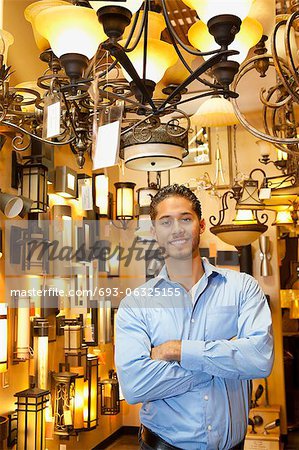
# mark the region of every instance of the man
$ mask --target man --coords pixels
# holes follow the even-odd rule
[[[194,450],[242,450],[247,427],[250,398],[250,380],[254,378],[266,378],[271,371],[273,360],[273,343],[271,331],[271,316],[265,297],[256,281],[249,275],[226,269],[219,269],[213,266],[205,259],[201,259],[199,251],[200,235],[205,230],[205,223],[201,216],[201,205],[196,196],[185,186],[173,185],[162,188],[152,199],[150,213],[157,242],[166,254],[165,265],[158,276],[146,283],[122,301],[117,317],[116,365],[123,393],[129,403],[143,403],[140,414],[141,421],[140,442],[142,450],[169,450],[173,449]]]

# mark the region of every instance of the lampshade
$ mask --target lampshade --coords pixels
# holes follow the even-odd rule
[[[95,11],[97,11],[101,8],[109,6],[122,7],[127,9],[133,14],[140,8],[143,2],[143,0],[126,0],[118,1],[120,0],[114,1],[107,1],[103,0],[99,1],[98,0],[92,1],[93,0],[89,1],[89,2],[92,7]]]
[[[148,15],[148,38],[156,39],[160,39],[162,31],[166,28],[166,23],[163,15],[149,10]],[[132,38],[134,40],[138,35],[141,26],[143,21],[144,11],[140,11],[137,22]],[[127,39],[130,33],[133,26],[133,18],[130,24],[126,29],[123,35],[123,40]]]
[[[146,70],[145,79],[150,80],[156,83],[161,80],[166,70],[177,62],[178,56],[173,46],[172,45],[158,39],[149,38],[147,42],[147,51]],[[137,72],[141,79],[143,76],[143,64],[144,46],[141,40],[133,51],[129,53],[129,57]],[[123,69],[124,76],[128,81],[132,80],[128,73]],[[124,46],[125,40],[123,40],[119,43]]]
[[[3,61],[6,65],[7,62],[8,50],[10,46],[14,43],[14,38],[10,32],[4,30],[0,30],[0,54],[4,55],[3,56]]]
[[[242,23],[239,33],[237,34],[231,47],[232,49],[240,52],[239,55],[232,55],[229,59],[242,63],[245,59],[248,53],[249,49],[258,43],[262,37],[263,31],[262,25],[256,20],[247,16]],[[219,48],[219,46],[215,41],[213,36],[209,32],[207,25],[203,21],[198,21],[189,28],[188,35],[189,42],[196,48],[204,52],[210,51]],[[203,58],[208,59],[209,55]]]
[[[239,123],[239,122],[234,112],[232,104],[228,100],[217,96],[215,96],[205,101],[204,101],[193,116],[192,118],[192,122],[199,126],[204,127],[210,127],[229,126],[234,125]]]
[[[298,291],[295,291],[295,293],[291,302],[290,311],[290,319],[299,319],[299,295]]]
[[[293,223],[294,223],[292,218],[291,211],[290,210],[287,210],[283,211],[277,211],[276,213],[276,217],[274,222],[273,225],[285,225],[289,224],[293,225]]]
[[[37,31],[35,21],[38,14],[43,11],[51,7],[60,6],[71,6],[71,4],[65,1],[61,0],[44,0],[42,1],[38,1],[31,4],[25,9],[24,14],[27,21],[31,23],[33,31],[35,41],[39,50],[42,52],[50,48],[51,47],[48,40],[41,34]]]
[[[279,57],[286,61],[287,57],[285,43],[285,36],[286,24],[281,26],[280,26],[277,32],[275,41],[276,45],[276,49],[278,57]],[[298,54],[298,48],[296,40],[296,35],[293,26],[290,31],[290,36],[289,40],[291,49],[291,51],[295,66],[298,67],[299,63]],[[290,16],[284,14],[276,16],[276,21],[277,23],[282,20],[287,20]]]
[[[14,218],[20,214],[22,210],[23,206],[23,202],[22,199],[16,196],[5,193],[0,191],[0,209],[6,217],[10,218]]]
[[[245,210],[241,209],[236,211],[236,216],[234,220],[233,218],[233,223],[236,224],[257,224],[257,221],[254,215],[252,210]]]
[[[40,95],[43,98],[44,90],[37,86],[37,82],[35,81],[26,81],[28,82],[23,82],[16,85],[15,88],[17,89],[21,89],[16,91],[16,95],[21,95],[23,98],[21,108],[23,112],[27,112],[34,113],[35,109],[35,105],[36,95],[27,90],[27,89],[37,91]]]
[[[95,203],[98,208],[99,208],[99,212],[101,216],[108,216],[109,208],[109,181],[108,177],[104,174],[98,174],[94,176],[95,184]]]
[[[293,294],[294,290],[292,289],[280,289],[280,298],[281,308],[289,308],[291,307],[291,303],[294,297]]]
[[[260,22],[263,28],[263,34],[269,37],[270,36],[274,26],[274,20],[275,16],[274,11],[274,7],[269,6],[269,0],[253,0],[251,7],[249,11],[248,16],[257,20]]]
[[[116,218],[124,220],[128,219],[132,219],[134,216],[134,193],[135,183],[125,182],[114,183],[116,190]]]
[[[84,387],[84,429],[92,429],[96,427],[98,423],[98,358],[96,355],[88,354],[87,357],[87,380]]]
[[[196,0],[182,0],[186,5],[193,9],[195,9],[200,19],[206,23],[213,17],[221,15],[234,15],[238,17],[242,20],[247,16],[251,6],[253,0],[228,0],[224,1],[222,0],[204,0],[200,1]]]
[[[296,202],[297,198],[297,194],[291,194],[287,195],[271,195],[271,199],[265,199],[264,201],[266,210],[267,209],[277,211],[293,210],[293,206],[292,205]]]
[[[121,138],[121,148],[120,155],[125,160],[125,164],[127,168],[135,170],[150,171],[158,171],[169,170],[181,166],[183,157],[185,157],[188,153],[188,136],[179,136],[183,130],[183,128],[177,127],[176,129],[178,134],[177,136],[168,134],[167,129],[165,124],[161,124],[158,128],[151,130],[151,138],[146,142],[137,142],[135,138],[135,134],[131,131],[124,134]]]
[[[248,180],[244,180],[243,185],[243,189],[241,199],[237,201],[236,209],[255,210],[264,209],[264,204],[259,198],[259,184],[258,180],[250,178]]]
[[[7,304],[1,303],[0,304],[0,340],[1,344],[0,349],[0,373],[7,371],[8,351],[8,337],[7,332],[8,334],[7,319]]]
[[[261,157],[262,156],[264,156],[269,157],[272,149],[273,149],[273,145],[271,143],[264,140],[259,140],[255,142],[258,145]]]
[[[236,247],[245,246],[250,244],[260,237],[260,235],[265,232],[269,228],[265,225],[261,224],[232,225],[221,225],[215,226],[210,228],[210,231],[218,237],[224,242],[228,244],[232,245]]]
[[[55,6],[42,11],[35,17],[35,24],[38,32],[49,41],[52,49],[56,56],[60,58],[62,55],[71,54],[77,54],[86,56],[89,59],[94,56],[100,43],[107,39],[101,25],[98,21],[96,14],[92,9],[76,6]]]

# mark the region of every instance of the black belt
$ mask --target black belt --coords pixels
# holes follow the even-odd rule
[[[169,443],[168,443],[156,434],[154,433],[143,425],[141,425],[141,437],[142,441],[150,447],[155,450],[183,450],[179,448],[174,446]],[[229,450],[239,450],[243,449],[243,442],[241,442]]]

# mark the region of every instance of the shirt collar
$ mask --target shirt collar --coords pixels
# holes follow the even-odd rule
[[[226,269],[221,269],[217,267],[216,267],[209,262],[207,258],[203,257],[204,258],[201,258],[203,266],[204,272],[204,276],[205,278],[209,278],[210,276],[214,276],[218,274],[223,277],[226,277]],[[172,281],[169,278],[166,266],[166,264],[164,264],[161,270],[157,276],[153,279],[154,285],[163,280],[170,282]]]

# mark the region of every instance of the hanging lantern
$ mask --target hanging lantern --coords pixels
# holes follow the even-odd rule
[[[87,347],[82,347],[83,337],[83,333],[82,324],[79,319],[65,319],[64,324],[64,344],[65,360],[68,365],[72,367],[86,367]]]
[[[40,163],[34,163],[30,162],[20,166],[21,174],[21,196],[32,200],[33,202],[30,209],[30,212],[46,212],[48,207],[48,201],[47,188],[48,190],[47,178],[48,168],[44,165]]]
[[[7,346],[7,338],[8,340],[7,333],[7,304],[0,303],[0,343],[1,341],[0,350],[0,373],[8,371],[7,370],[8,355]]]
[[[90,354],[87,357],[87,380],[84,387],[84,429],[92,429],[96,427],[98,423],[98,356]]]
[[[113,377],[115,371],[109,371],[110,378],[102,380],[99,383],[100,388],[101,392],[101,415],[117,415],[120,411],[119,387],[119,383],[116,377]]]
[[[128,220],[133,219],[134,215],[134,189],[136,185],[135,183],[127,182],[119,182],[114,184],[116,189],[116,219],[121,220]]]
[[[49,324],[48,320],[41,318],[35,318],[33,323],[34,335],[34,356],[35,378],[37,387],[41,389],[46,389],[48,385],[48,342],[49,328]]]
[[[31,388],[14,394],[17,399],[17,414],[18,418],[17,423],[17,437],[18,435],[17,446],[18,449],[32,449],[45,450],[45,411],[49,396],[50,391],[37,388]]]
[[[74,406],[75,384],[75,380],[78,374],[70,372],[60,372],[58,373],[54,373],[53,375],[55,383],[54,394],[54,433],[61,436],[68,436],[72,430],[74,426]]]

